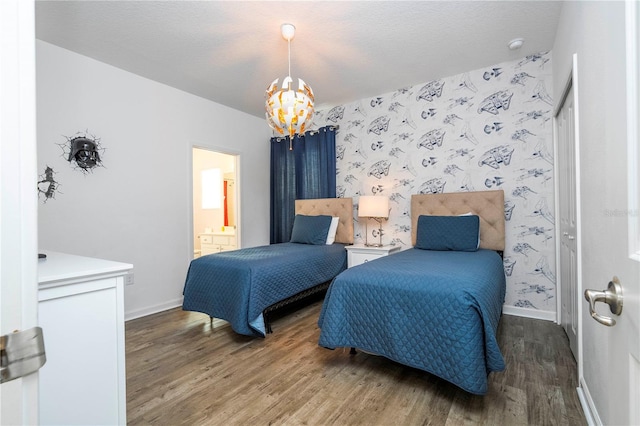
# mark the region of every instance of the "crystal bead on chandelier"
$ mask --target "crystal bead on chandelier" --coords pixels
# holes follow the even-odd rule
[[[292,148],[292,141],[295,134],[303,134],[311,124],[314,111],[314,95],[312,89],[302,79],[298,78],[297,90],[293,88],[294,80],[291,76],[290,43],[295,33],[295,27],[291,24],[282,24],[281,29],[282,35],[288,42],[288,56],[289,72],[287,77],[283,79],[282,86],[278,87],[278,79],[274,80],[266,91],[265,98],[266,119],[269,125],[277,134],[290,137],[290,151]]]

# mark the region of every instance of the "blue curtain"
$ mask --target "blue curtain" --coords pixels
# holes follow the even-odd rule
[[[336,157],[335,142],[336,126],[327,126],[314,131],[306,132],[303,136],[295,135],[291,145],[289,137],[271,138],[271,173],[270,240],[271,244],[289,241],[295,213],[295,199],[336,198]]]
[[[294,153],[297,152],[289,149],[289,138],[277,138],[271,138],[271,150],[270,197],[270,243],[272,244],[287,241],[286,237],[291,235],[289,230],[292,225],[290,215],[283,213],[294,211],[294,204],[295,196],[290,196],[290,194],[295,194],[295,160]],[[298,146],[297,141],[299,137],[294,137],[292,145]]]

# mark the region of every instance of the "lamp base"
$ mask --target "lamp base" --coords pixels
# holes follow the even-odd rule
[[[379,242],[377,243],[369,243],[368,240],[368,231],[366,223],[365,224],[365,244],[363,244],[367,247],[383,247],[382,240],[382,218],[373,217],[371,218],[378,222],[379,226],[379,234],[378,232]]]

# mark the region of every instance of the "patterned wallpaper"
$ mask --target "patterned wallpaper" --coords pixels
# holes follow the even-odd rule
[[[555,287],[554,194],[552,127],[552,85],[551,52],[543,52],[522,59],[420,84],[317,112],[314,122],[316,127],[339,124],[336,143],[337,159],[337,197],[354,197],[355,243],[365,242],[365,226],[357,216],[357,202],[360,195],[384,194],[390,198],[390,218],[383,223],[382,243],[411,248],[410,219],[410,194],[502,189],[505,193],[506,241],[504,264],[507,281],[506,306],[552,312],[556,311]],[[372,221],[367,225],[369,242],[378,239],[378,223]]]

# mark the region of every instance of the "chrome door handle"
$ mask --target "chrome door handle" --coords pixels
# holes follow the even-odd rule
[[[613,280],[609,282],[607,289],[603,291],[587,290],[584,291],[585,298],[589,303],[590,314],[593,319],[606,326],[614,326],[616,323],[615,319],[599,315],[595,309],[595,302],[603,302],[608,304],[611,312],[616,315],[620,315],[622,311],[623,305],[622,287],[617,277],[613,276]]]

